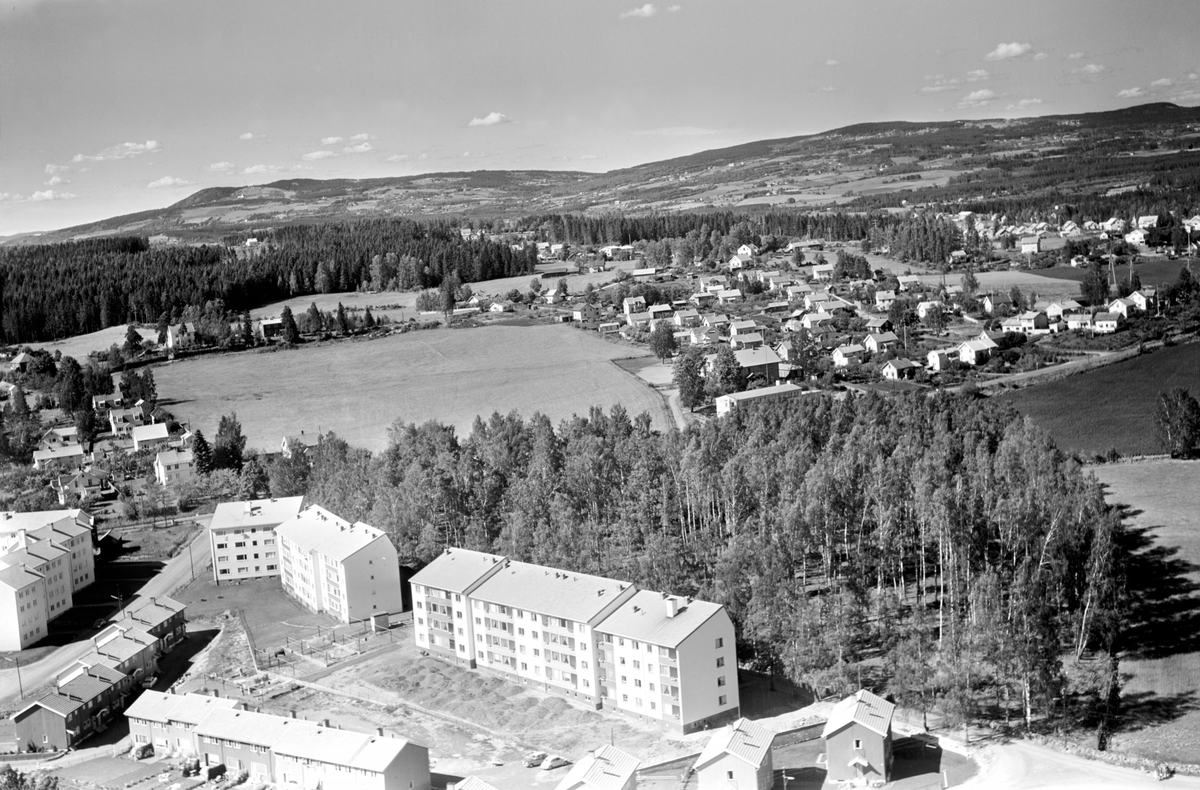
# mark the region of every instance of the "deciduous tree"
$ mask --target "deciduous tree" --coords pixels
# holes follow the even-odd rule
[[[1155,411],[1155,420],[1158,437],[1163,448],[1174,458],[1189,457],[1195,449],[1197,442],[1200,437],[1200,405],[1187,389],[1176,387],[1166,392],[1160,392]]]
[[[231,469],[240,473],[243,466],[244,449],[247,441],[242,431],[241,425],[237,418],[236,411],[221,417],[213,446],[213,467],[219,469]]]
[[[703,376],[704,354],[699,346],[691,346],[675,360],[673,374],[673,381],[679,391],[680,405],[694,412],[696,407],[703,404],[705,400],[705,384]]]

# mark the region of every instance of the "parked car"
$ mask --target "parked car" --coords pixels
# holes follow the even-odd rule
[[[571,762],[560,756],[550,756],[541,764],[541,770],[552,770],[569,765]]]
[[[536,752],[528,755],[524,761],[524,766],[528,768],[535,768],[541,766],[547,757],[547,753],[543,752]]]
[[[142,689],[151,689],[156,684],[158,679],[157,676],[148,676],[142,680],[141,685]]]

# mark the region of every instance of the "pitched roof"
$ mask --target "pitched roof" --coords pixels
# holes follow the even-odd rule
[[[164,423],[155,423],[147,425],[135,426],[132,432],[132,436],[135,442],[169,438],[168,426]]]
[[[141,623],[149,628],[153,628],[165,622],[177,613],[181,612],[187,609],[185,605],[166,596],[156,596],[151,598],[140,598],[124,611],[129,617]]]
[[[482,583],[472,594],[475,598],[579,622],[589,622],[624,591],[630,587],[629,583],[585,574],[563,571],[522,562],[509,562],[506,566]]]
[[[454,785],[455,790],[497,790],[499,789],[476,776],[471,775],[467,777],[463,780]]]
[[[125,715],[129,717],[158,722],[178,721],[194,726],[203,720],[212,710],[225,709],[233,709],[241,704],[237,699],[211,696],[192,693],[178,695],[150,690],[145,690],[126,708]]]
[[[267,747],[271,747],[280,740],[289,728],[297,729],[307,725],[311,726],[311,722],[249,711],[232,709],[217,709],[212,711],[195,727],[194,732],[198,735],[214,737]]]
[[[719,758],[727,754],[742,760],[755,768],[761,767],[770,751],[776,733],[743,717],[724,727],[712,736],[701,753],[695,764],[695,770],[699,770]]]
[[[506,562],[504,557],[492,554],[464,549],[447,547],[441,554],[412,577],[410,582],[456,593],[466,592],[496,567]]]
[[[348,558],[380,538],[387,539],[383,531],[362,522],[351,523],[316,505],[312,505],[290,519],[275,527],[276,534],[285,537],[294,543],[303,551],[316,551],[328,558],[338,561]]]
[[[735,356],[739,365],[744,368],[764,365],[777,364],[782,361],[771,347],[764,346],[753,349],[744,349],[735,351]]]
[[[578,761],[558,784],[554,790],[571,790],[586,788],[590,790],[622,790],[641,764],[640,760],[610,745],[604,745]]]
[[[823,730],[822,737],[827,739],[830,735],[853,723],[857,723],[883,736],[888,735],[895,705],[862,688],[853,695],[844,699],[835,705]]]
[[[15,565],[11,567],[0,568],[0,584],[14,590],[19,590],[44,578],[41,574],[29,569],[22,565]]]
[[[179,450],[171,449],[159,452],[156,456],[156,463],[165,464],[192,463],[194,458],[192,449],[187,449]]]
[[[595,627],[596,631],[667,647],[676,647],[724,608],[718,604],[658,593],[641,589]],[[669,602],[674,602],[677,608],[674,616],[668,616]]]
[[[295,516],[302,510],[303,496],[241,501],[223,503],[217,506],[209,525],[210,530],[234,528],[274,527]]]

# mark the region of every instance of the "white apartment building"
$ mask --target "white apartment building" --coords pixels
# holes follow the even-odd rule
[[[634,715],[665,722],[688,733],[714,722],[737,719],[740,709],[734,627],[723,605],[642,590],[637,592],[597,627],[604,704]]]
[[[498,555],[450,548],[410,579],[414,605],[414,637],[417,645],[460,665],[495,672],[515,682],[566,696],[596,708],[606,707],[661,722],[683,733],[737,718],[740,709],[734,628],[724,606],[637,589],[630,583],[508,560]]]
[[[0,650],[20,650],[48,636],[48,623],[72,607],[74,593],[94,582],[94,558],[90,515],[79,509],[24,513],[0,512]]]
[[[231,502],[218,505],[209,526],[210,549],[213,560],[213,576],[216,584],[280,575],[277,540],[274,534],[275,527],[298,514],[302,508],[303,497],[283,498]]]
[[[281,579],[284,590],[312,611],[325,612],[345,623],[367,619],[374,615],[396,613],[403,610],[398,557],[394,546],[383,531],[361,522],[352,524],[314,504],[274,529],[280,548]]]

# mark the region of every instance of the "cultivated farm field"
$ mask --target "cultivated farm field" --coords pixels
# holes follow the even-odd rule
[[[648,354],[647,350],[600,339],[597,335],[564,325],[493,325],[479,328],[423,330],[371,340],[342,341],[284,351],[214,355],[174,362],[154,369],[159,395],[177,418],[214,436],[220,416],[236,411],[250,446],[275,450],[285,435],[331,430],[354,445],[381,451],[387,444],[387,428],[398,418],[417,423],[435,420],[454,426],[461,437],[467,435],[476,416],[515,410],[527,417],[540,410],[556,423],[598,405],[606,410],[620,402],[631,416],[648,411],[656,429],[665,429],[673,422],[661,396],[611,360]]]
[[[1194,517],[1200,510],[1200,462],[1161,459],[1099,466],[1094,469],[1097,478],[1106,485],[1109,502],[1130,507],[1128,525],[1140,544],[1139,554],[1129,571],[1133,595],[1135,629],[1129,636],[1126,657],[1121,661],[1123,705],[1133,722],[1114,735],[1111,748],[1167,761],[1200,763],[1200,526]]]
[[[1159,393],[1176,386],[1187,388],[1195,395],[1200,395],[1200,342],[1155,350],[1123,362],[997,396],[999,401],[1011,405],[1050,433],[1061,448],[1086,455],[1103,454],[1113,447],[1123,455],[1143,455],[1163,452],[1156,438],[1153,410]]]
[[[1186,267],[1187,259],[1171,260],[1165,257],[1151,257],[1132,267],[1144,286],[1157,286],[1161,284],[1175,282],[1181,269]],[[1038,271],[1043,277],[1067,280],[1076,283],[1082,282],[1086,277],[1088,269],[1084,267],[1059,266]],[[1115,275],[1119,283],[1129,277],[1129,265],[1115,266]]]

